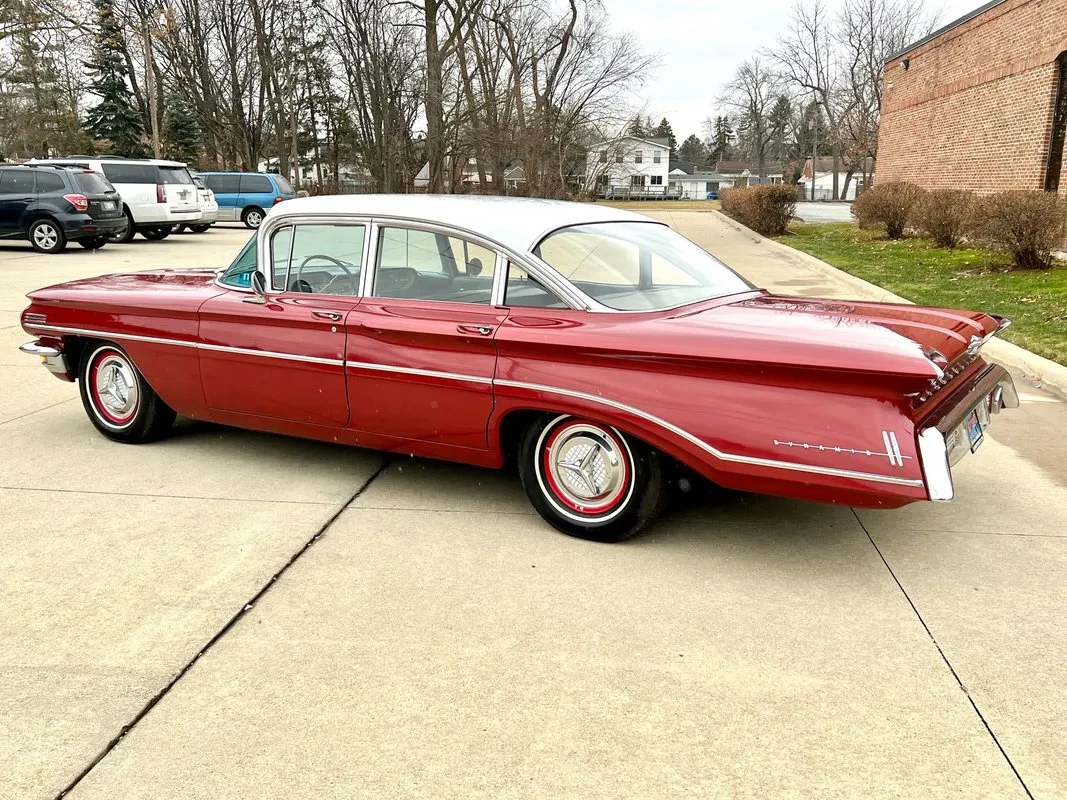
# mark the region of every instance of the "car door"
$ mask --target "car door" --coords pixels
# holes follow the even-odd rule
[[[219,208],[219,220],[232,221],[239,219],[237,205],[239,194],[239,176],[235,174],[211,174],[203,176],[208,188],[212,190]]]
[[[33,169],[16,169],[0,170],[0,235],[5,237],[23,234],[23,224],[27,211],[36,201],[35,179]]]
[[[240,193],[237,202],[237,216],[239,220],[244,209],[250,207],[257,207],[264,211],[268,211],[274,203],[274,186],[266,175],[250,174],[241,174],[240,179]]]
[[[237,424],[248,415],[313,425],[340,427],[348,423],[349,409],[344,363],[346,331],[344,321],[356,303],[367,227],[364,223],[337,224],[286,224],[263,233],[265,252],[258,253],[257,236],[219,281],[231,290],[209,300],[200,308],[200,362],[206,402],[217,420]],[[268,277],[266,298],[260,298],[248,289],[258,261],[258,269]]]
[[[391,223],[375,227],[374,269],[368,277],[364,300],[348,316],[346,353],[349,393],[352,412],[350,427],[371,433],[458,447],[484,449],[487,445],[487,423],[493,407],[492,381],[496,362],[495,333],[508,313],[491,304],[497,255],[490,247],[439,228]]]

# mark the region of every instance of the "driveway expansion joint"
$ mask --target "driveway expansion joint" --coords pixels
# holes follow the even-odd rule
[[[965,695],[972,708],[1030,800],[1034,800],[1034,796],[982,713],[977,704],[919,611],[855,509],[851,508],[852,512],[858,523],[903,595],[955,680]]]
[[[69,784],[56,795],[56,800],[61,800],[79,784],[151,711],[177,684],[203,656],[207,654],[259,601],[275,584],[331,527],[390,465],[390,457],[384,457],[376,470],[360,486],[316,531],[301,547],[297,549],[284,565],[271,576],[250,599],[243,602],[238,610],[194,655],[171,679],[160,691],[147,701],[128,723],[124,724],[118,733]]]

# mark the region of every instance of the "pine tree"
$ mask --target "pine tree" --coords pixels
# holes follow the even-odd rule
[[[662,118],[659,124],[652,132],[652,136],[658,138],[667,138],[672,153],[677,152],[678,144],[670,123],[666,118]]]
[[[720,115],[715,118],[714,125],[713,134],[709,156],[711,161],[716,162],[721,159],[724,158],[729,148],[731,138],[733,133],[728,117]]]
[[[689,135],[678,149],[677,155],[682,160],[701,165],[707,163],[707,150],[703,142],[695,135]]]
[[[163,123],[164,149],[166,156],[171,159],[184,162],[194,166],[198,165],[202,146],[202,134],[194,113],[182,95],[172,94],[166,100]]]
[[[645,125],[638,114],[630,123],[627,130],[627,134],[634,137],[644,139],[650,134]]]
[[[88,110],[85,123],[86,130],[97,139],[107,140],[113,153],[131,157],[144,156],[146,151],[142,140],[144,131],[143,122],[127,82],[128,72],[121,53],[122,27],[116,16],[113,0],[93,0],[97,18],[97,28],[93,36],[93,57],[85,64],[90,76],[89,90],[100,98],[100,102]]]

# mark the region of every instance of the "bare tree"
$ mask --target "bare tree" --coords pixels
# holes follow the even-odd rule
[[[730,116],[736,126],[741,147],[751,157],[756,159],[760,178],[766,177],[766,157],[774,140],[775,132],[771,112],[778,97],[780,81],[778,75],[769,69],[765,61],[758,55],[743,62],[738,66],[732,79],[724,86],[720,102],[731,111]]]

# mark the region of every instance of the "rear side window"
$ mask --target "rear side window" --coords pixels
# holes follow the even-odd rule
[[[66,186],[61,176],[55,173],[42,171],[37,173],[37,193],[42,194],[52,192],[65,192]]]
[[[263,193],[274,194],[274,186],[267,177],[259,175],[240,175],[240,193]]]
[[[236,194],[240,192],[239,175],[206,175],[204,179],[208,187],[216,194]]]
[[[110,183],[101,175],[95,172],[82,172],[74,174],[74,179],[77,186],[84,194],[101,194],[115,191]]]
[[[277,184],[279,191],[284,194],[293,194],[294,192],[293,188],[286,179],[279,175],[275,175],[274,179]]]
[[[0,194],[12,195],[13,194],[20,194],[31,195],[35,193],[34,180],[34,171],[27,169],[20,170],[6,170],[0,173]]]
[[[169,167],[165,166],[159,168],[162,183],[168,185],[176,185],[181,184],[190,185],[193,183],[192,178],[187,169],[183,167]]]
[[[159,174],[155,165],[149,164],[111,164],[105,163],[102,167],[104,174],[112,184],[157,184],[159,180]]]

